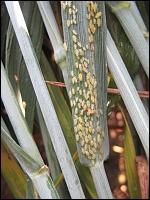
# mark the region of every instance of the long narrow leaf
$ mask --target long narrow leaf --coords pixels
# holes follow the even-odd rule
[[[47,127],[55,150],[62,170],[69,190],[72,197],[73,198],[85,198],[83,192],[78,176],[67,145],[65,140],[56,114],[50,97],[47,88],[41,71],[39,65],[37,58],[36,58],[34,50],[28,32],[20,7],[18,2],[5,2],[12,22],[18,41],[25,61],[35,92],[42,112]]]
[[[122,97],[130,115],[138,133],[144,148],[147,155],[148,158],[149,156],[149,119],[145,109],[134,86],[132,81],[123,62],[117,49],[114,42],[113,41],[109,32],[108,30],[107,35],[107,56],[109,68],[120,91]]]

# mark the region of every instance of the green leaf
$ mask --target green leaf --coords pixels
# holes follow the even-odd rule
[[[25,117],[32,132],[33,127],[34,117],[35,103],[35,99],[36,99],[32,84],[27,70],[25,64],[18,42],[14,33],[14,30],[11,23],[10,22],[8,29],[6,41],[6,67],[8,75],[12,85],[17,97],[17,99],[21,107],[25,114]],[[27,25],[31,38],[36,54],[37,58],[40,59],[41,52],[44,32],[43,29],[43,22],[37,5],[36,2],[21,1],[20,4]],[[26,104],[26,108],[24,109],[22,104],[23,104],[24,101]],[[19,82],[15,81],[15,80],[14,76],[17,76]]]
[[[23,171],[20,167],[17,161],[14,156],[5,142],[3,138],[2,137],[1,144],[1,171],[11,190],[13,194],[16,199],[25,199],[26,195],[26,180],[25,175]]]
[[[125,111],[124,107],[120,104],[119,105],[119,106],[123,115],[125,121],[124,130],[125,137],[124,140],[124,152],[125,162],[125,166],[127,177],[129,191],[131,199],[141,199],[140,185],[137,171],[136,162],[135,160],[136,156],[134,145],[132,137],[128,123],[126,118]]]

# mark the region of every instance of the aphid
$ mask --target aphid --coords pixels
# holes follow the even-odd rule
[[[93,24],[90,28],[91,28],[91,32],[94,34],[96,30],[96,29]]]
[[[94,147],[96,150],[97,146],[96,142],[94,142],[94,143]]]
[[[88,45],[86,45],[86,49],[88,49]]]
[[[86,49],[86,47],[83,47],[84,52]]]
[[[70,104],[70,106],[73,107],[73,103],[71,99]]]
[[[100,142],[101,142],[100,134],[98,134],[97,137],[97,141]]]
[[[81,56],[84,56],[84,51],[81,49],[79,49],[79,52]]]
[[[77,143],[79,140],[79,136],[80,135],[76,134],[76,139]]]
[[[69,13],[71,16],[72,12],[71,8],[69,8],[69,9]]]
[[[82,95],[82,90],[79,90],[79,94]]]
[[[97,132],[100,133],[101,133],[101,127],[99,126],[97,126]]]
[[[97,149],[101,149],[101,144],[102,146],[101,142],[98,142]]]
[[[101,19],[99,17],[97,20],[97,26],[100,27],[101,23]]]
[[[66,8],[66,4],[62,2],[62,7],[64,11]]]
[[[79,91],[79,89],[81,88],[77,87],[77,91]]]
[[[94,5],[93,3],[93,9],[95,13],[96,13],[98,5],[97,4],[96,2]]]
[[[94,39],[92,33],[89,37],[89,42],[92,43],[93,43]]]
[[[97,22],[95,18],[93,20],[94,25],[95,23],[96,25],[96,21]]]
[[[81,73],[79,73],[78,77],[81,82],[83,79],[83,77]]]
[[[76,7],[75,6],[74,4],[73,7],[74,11]]]
[[[67,52],[68,48],[65,42],[63,45],[65,50],[66,50]]]
[[[73,19],[76,20],[76,14],[73,14]],[[74,12],[75,12],[75,11],[74,10]]]
[[[27,105],[25,101],[23,101],[22,104],[24,109],[26,109]]]
[[[90,13],[88,14],[86,14],[86,17],[89,21],[90,19]]]
[[[90,101],[87,101],[86,103],[87,107],[90,107]]]
[[[76,106],[76,103],[74,99],[73,102],[73,106]]]
[[[19,81],[19,79],[17,75],[14,75],[14,79],[17,84]]]
[[[68,7],[72,7],[71,6],[72,1],[68,1]]]
[[[69,28],[71,24],[70,20],[67,20],[67,27]]]
[[[82,66],[83,65],[79,64],[79,70],[82,71]]]
[[[85,87],[89,86],[87,84],[87,82],[84,82]]]
[[[77,43],[79,47],[82,47],[81,43],[79,42]]]
[[[87,62],[84,61],[84,65],[87,69],[88,65]]]
[[[78,124],[78,131],[82,130],[81,131],[83,130],[83,126],[80,124]]]
[[[75,90],[76,89],[72,88],[72,94],[75,94]]]
[[[79,50],[77,49],[75,49],[75,54],[78,58],[79,54]]]
[[[93,152],[90,148],[89,152],[92,156],[93,154]]]
[[[72,37],[74,42],[76,43],[77,42],[77,38],[74,34]]]
[[[92,137],[89,133],[88,135],[88,139],[91,140],[92,138]]]
[[[83,109],[84,111],[88,109],[87,108],[86,103],[83,107]]]
[[[74,76],[74,72],[72,70],[71,73],[70,73],[73,78]]]
[[[85,151],[86,156],[89,156],[89,152],[87,151]]]
[[[97,18],[101,17],[102,13],[103,12],[98,12],[95,16],[95,18]]]
[[[77,114],[78,114],[78,108],[75,108],[75,109],[74,113]]]
[[[77,24],[76,20],[74,19],[73,18],[73,23],[76,24]]]
[[[92,149],[95,154],[96,152],[96,150],[94,146]]]
[[[95,100],[94,96],[91,96],[91,100],[94,104]]]
[[[84,67],[83,66],[83,71],[86,73],[88,73],[88,70]]]
[[[76,127],[77,123],[77,119],[74,119],[74,124]]]
[[[75,10],[76,14],[78,11],[77,7]]]
[[[73,34],[76,35],[77,35],[77,32],[74,30],[72,30]]]
[[[85,143],[83,139],[81,142],[81,146],[84,146],[84,142]]]
[[[103,155],[99,154],[99,159],[102,160],[102,156]]]
[[[83,121],[81,117],[78,118],[78,119],[81,124]]]
[[[92,158],[92,165],[95,165],[95,162]]]
[[[90,14],[93,18],[94,16],[94,15],[93,11],[90,11]]]
[[[82,116],[84,112],[84,110],[81,110],[80,115]]]
[[[72,10],[72,14],[75,15],[76,15],[75,10]]]
[[[77,103],[79,99],[78,98],[77,96],[75,99]]]
[[[81,104],[79,102],[78,104],[78,108],[80,109],[81,108]]]
[[[102,137],[104,137],[104,133],[105,134],[103,130],[101,133]]]
[[[91,148],[94,144],[93,140],[92,139],[90,142]]]

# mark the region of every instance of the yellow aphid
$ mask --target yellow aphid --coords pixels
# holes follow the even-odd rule
[[[94,34],[96,30],[96,29],[93,24],[90,28],[91,28],[91,32]]]
[[[83,147],[82,149],[82,153],[85,154],[85,151]]]
[[[88,45],[86,45],[86,49],[88,49]]]
[[[95,13],[96,13],[98,5],[96,2],[94,5],[93,3],[93,9]]]
[[[23,101],[22,104],[24,109],[26,109],[27,105],[25,101]]]
[[[98,12],[95,16],[95,18],[97,18],[101,17],[102,13],[103,12]]]
[[[79,90],[79,94],[82,95],[82,90]]]
[[[70,27],[71,23],[70,20],[67,20],[67,27]]]
[[[77,24],[76,20],[74,19],[73,18],[73,23],[76,24]]]
[[[74,76],[74,72],[72,70],[71,73],[70,73],[72,77]]]
[[[80,49],[79,48],[79,52],[81,56],[84,56],[84,51]]]
[[[79,140],[79,135],[77,133],[76,138],[77,143]]]
[[[72,88],[72,94],[75,94],[75,90],[76,89]]]
[[[66,4],[62,2],[62,7],[65,11],[66,7]]]
[[[94,96],[91,96],[91,100],[94,104],[95,99]]]
[[[85,143],[83,139],[81,142],[81,146],[84,146],[84,142]]]
[[[75,54],[78,58],[79,54],[79,50],[77,49],[75,49]]]
[[[74,34],[72,37],[74,42],[76,43],[77,42],[77,38]]]
[[[78,118],[78,119],[81,124],[83,121],[81,117]]]
[[[75,6],[74,4],[73,7],[74,11],[76,7]]]
[[[77,44],[74,44],[74,49],[77,49]]]
[[[69,13],[71,16],[72,12],[71,8],[69,8],[69,9]]]
[[[92,43],[93,43],[94,39],[92,33],[89,37],[89,42]]]
[[[63,45],[65,50],[66,50],[67,52],[68,48],[65,42]]]
[[[94,16],[94,15],[93,11],[90,11],[90,14],[93,18]]]
[[[81,43],[79,42],[77,43],[79,47],[82,47]]]
[[[83,79],[83,77],[81,73],[78,75],[79,80],[82,81]]]
[[[101,23],[101,19],[99,17],[97,20],[97,26],[100,27]]]
[[[79,66],[77,61],[75,64],[76,69],[77,68],[79,67]]]
[[[95,165],[95,161],[93,159],[92,161],[92,165]]]
[[[94,17],[93,22],[95,25],[96,23],[96,19]]]
[[[73,34],[76,35],[77,35],[77,32],[74,30],[72,30]]]

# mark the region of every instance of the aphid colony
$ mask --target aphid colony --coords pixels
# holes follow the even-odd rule
[[[70,17],[66,24],[69,30],[72,24],[73,25],[72,36],[73,45],[74,51],[76,58],[74,65],[69,71],[69,77],[71,81],[70,85],[72,89],[71,89],[69,93],[70,103],[72,110],[74,125],[75,137],[78,144],[81,148],[81,153],[87,157],[90,161],[93,166],[95,163],[97,158],[100,159],[102,158],[102,137],[104,137],[104,132],[103,132],[99,123],[100,119],[100,113],[102,116],[102,109],[98,110],[97,93],[97,83],[94,62],[94,34],[97,28],[100,27],[101,22],[100,18],[102,13],[97,11],[98,9],[98,5],[92,1],[86,1],[87,13],[85,17],[88,19],[89,26],[87,31],[89,35],[89,39],[88,44],[83,45],[78,39],[78,31],[74,28],[77,23],[77,12],[78,12],[77,8],[73,3],[73,1],[67,1],[65,2],[61,2],[63,9],[68,13]],[[92,59],[90,60],[85,56],[87,51],[91,50]],[[68,46],[64,43],[64,49],[68,52]],[[89,70],[89,65],[92,65],[92,70]]]

